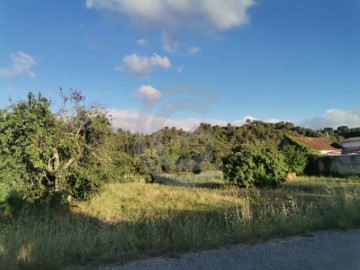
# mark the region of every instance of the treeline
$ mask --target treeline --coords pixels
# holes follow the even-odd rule
[[[316,137],[330,136],[339,141],[348,136],[359,135],[360,129],[341,127],[334,129],[313,130],[300,127],[288,122],[270,123],[259,121],[249,121],[241,127],[229,124],[224,127],[201,124],[194,132],[187,132],[180,129],[166,127],[151,134],[143,134],[120,130],[114,131],[105,112],[97,107],[84,107],[84,97],[79,91],[70,91],[67,95],[61,91],[63,103],[60,110],[55,113],[51,110],[51,102],[42,96],[29,93],[26,100],[14,103],[0,111],[0,201],[4,201],[14,196],[33,201],[39,198],[49,197],[63,199],[70,196],[81,199],[88,198],[99,191],[103,183],[110,181],[122,181],[126,176],[140,174],[149,182],[153,182],[160,173],[168,173],[189,172],[198,173],[209,170],[217,170],[222,167],[224,158],[232,154],[233,149],[243,144],[261,144],[280,151],[282,139],[287,135],[300,135]],[[288,155],[297,158],[296,149],[290,149]]]
[[[217,170],[221,168],[223,158],[231,153],[235,146],[247,143],[263,142],[265,144],[280,150],[282,141],[286,135],[316,137],[330,137],[340,143],[344,138],[353,136],[360,132],[360,128],[353,129],[343,126],[337,129],[327,128],[320,130],[314,130],[297,126],[288,122],[268,123],[260,121],[247,121],[247,123],[241,126],[234,126],[230,124],[224,127],[202,123],[194,132],[186,132],[181,129],[171,128],[166,127],[149,135],[129,132],[119,129],[113,135],[116,151],[121,156],[119,160],[127,160],[128,164],[120,163],[126,172],[130,172],[134,167],[130,160],[137,162],[140,156],[142,161],[146,160],[155,167],[160,167],[161,171],[169,173],[180,172],[192,172],[196,173],[208,170]]]

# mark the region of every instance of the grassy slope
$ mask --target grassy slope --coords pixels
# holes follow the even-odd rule
[[[76,262],[93,260],[114,261],[143,253],[152,254],[207,248],[279,236],[305,233],[319,229],[349,228],[360,226],[360,180],[320,179],[301,179],[286,183],[282,188],[275,190],[266,190],[212,189],[161,185],[157,184],[148,185],[139,183],[125,184],[109,184],[103,193],[94,198],[90,202],[80,203],[68,209],[55,212],[48,210],[35,211],[31,209],[25,210],[18,216],[1,223],[0,246],[0,265],[10,266],[23,265],[32,265],[36,268],[43,268],[47,265],[54,267]]]

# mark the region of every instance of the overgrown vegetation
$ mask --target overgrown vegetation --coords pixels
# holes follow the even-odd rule
[[[113,131],[108,116],[101,108],[84,106],[84,96],[78,91],[71,90],[69,94],[60,93],[64,103],[58,113],[51,111],[51,102],[40,95],[29,93],[27,99],[10,105],[0,111],[0,266],[35,269],[52,269],[73,263],[94,260],[115,260],[132,257],[143,253],[152,254],[218,246],[274,236],[301,233],[316,229],[347,228],[360,225],[360,180],[320,179],[283,183],[287,172],[302,173],[309,160],[309,153],[300,147],[281,144],[288,135],[331,136],[338,141],[351,134],[357,134],[358,130],[341,127],[336,130],[328,128],[316,131],[295,126],[290,123],[266,123],[259,121],[249,121],[241,127],[229,125],[224,127],[201,124],[193,133],[167,127],[151,134],[142,134],[121,130]],[[260,188],[275,187],[279,189],[254,189]],[[238,189],[233,186],[248,188]]]
[[[261,143],[272,149],[280,149],[283,138],[288,134],[304,134],[314,136],[321,136],[322,132],[296,127],[290,123],[280,123],[272,124],[259,121],[249,121],[241,127],[235,127],[229,124],[225,127],[202,124],[193,132],[187,132],[173,128],[165,128],[150,135],[146,135],[119,130],[115,133],[111,128],[108,117],[104,111],[96,107],[85,107],[84,96],[78,91],[72,90],[67,95],[61,90],[63,103],[59,112],[55,113],[51,111],[51,104],[46,98],[29,93],[26,100],[15,103],[0,111],[0,203],[11,197],[17,197],[22,200],[33,201],[54,196],[62,200],[70,197],[88,199],[99,191],[104,183],[110,180],[115,181],[124,175],[141,174],[149,182],[153,182],[162,173],[194,172],[195,173],[222,168],[222,160],[232,154],[232,149],[236,148],[241,149],[241,143],[256,144]],[[294,159],[299,157],[298,153],[293,154],[290,161],[291,152],[287,151],[289,165],[298,172],[303,165]],[[263,173],[255,173],[254,177],[264,178],[270,171],[262,165],[260,157],[259,166],[255,163],[250,169],[263,170]],[[251,186],[251,181],[262,187],[262,179],[253,179],[238,186]],[[341,128],[342,131],[349,133],[349,129]],[[269,179],[278,175],[268,174]],[[228,179],[232,183],[238,180]]]
[[[281,185],[280,189],[213,189],[159,185],[148,185],[140,183],[120,184],[108,184],[102,193],[87,202],[78,203],[71,208],[54,211],[48,208],[37,209],[32,207],[25,208],[17,215],[0,223],[0,263],[3,267],[42,266],[46,265],[51,269],[70,264],[98,262],[102,263],[123,261],[142,255],[173,254],[180,251],[214,247],[243,242],[249,242],[279,236],[302,234],[321,229],[345,229],[360,226],[360,181],[356,179],[311,179],[304,178]],[[184,182],[191,182],[189,176],[184,176]],[[193,181],[200,181],[197,176]]]
[[[282,153],[273,147],[270,147],[263,144],[241,144],[240,146],[236,147],[228,157],[224,158],[223,167],[224,178],[226,182],[232,185],[248,188],[249,187],[277,187],[281,182],[285,181],[288,172],[288,168]]]
[[[64,105],[60,112],[58,118],[50,109],[50,102],[39,94],[36,98],[34,94],[29,93],[27,100],[11,105],[7,110],[3,110],[0,116],[0,155],[1,159],[0,182],[6,191],[2,193],[2,201],[11,196],[16,196],[25,200],[32,201],[50,196],[72,196],[76,198],[88,198],[100,189],[102,182],[106,181],[109,161],[106,151],[106,144],[111,132],[111,128],[106,115],[96,108],[86,108],[80,104],[84,97],[78,92],[74,91],[68,96],[64,96]]]
[[[234,126],[230,124],[224,127],[217,126],[213,126],[209,124],[203,123],[193,132],[186,132],[180,129],[166,127],[158,131],[151,134],[146,134],[132,133],[128,131],[118,130],[114,135],[116,147],[122,150],[125,156],[135,159],[147,150],[152,151],[152,155],[157,157],[160,161],[161,170],[166,173],[199,172],[210,170],[221,170],[223,158],[229,155],[235,147],[245,143],[253,144],[260,142],[279,150],[283,150],[282,141],[289,136],[299,136],[322,137],[329,136],[337,142],[341,142],[345,136],[356,134],[357,128],[340,127],[335,130],[330,128],[326,128],[322,130],[314,130],[296,126],[289,122],[267,123],[260,121],[249,121],[241,126]],[[309,153],[298,147],[294,150],[299,157],[292,155],[292,158],[286,159],[287,164],[291,166],[291,170],[301,175],[303,167],[303,162],[308,158]],[[131,165],[130,163],[127,170],[131,170]],[[287,154],[293,154],[290,152],[284,152]],[[305,157],[300,157],[305,153]]]
[[[312,155],[306,149],[302,149],[302,148],[295,145],[287,145],[283,148],[283,152],[285,157],[285,161],[288,167],[288,171],[291,172],[298,174],[296,175],[301,175],[304,171],[308,163],[309,156]]]

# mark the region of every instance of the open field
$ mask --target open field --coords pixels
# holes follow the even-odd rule
[[[172,180],[173,185],[136,183],[118,184],[109,184],[102,193],[87,202],[75,203],[69,208],[56,210],[48,208],[42,209],[29,206],[16,215],[2,219],[0,226],[0,263],[3,267],[20,266],[30,269],[62,267],[70,264],[124,261],[145,255],[174,254],[179,251],[206,249],[238,243],[251,242],[274,237],[305,234],[315,230],[332,229],[346,229],[360,226],[360,179],[351,179],[301,178],[285,183],[280,189],[248,190],[222,187],[217,176],[197,176],[192,180],[191,176],[179,176],[173,177],[169,175],[165,178]],[[214,185],[199,187],[184,185],[174,185],[178,182],[191,184],[195,179],[197,183],[212,182],[220,185],[216,189]]]

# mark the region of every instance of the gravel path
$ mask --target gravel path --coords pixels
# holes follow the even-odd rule
[[[109,270],[178,270],[204,270],[227,269],[225,270],[240,269],[244,270],[251,269],[323,269],[329,270],[334,269],[360,269],[360,229],[355,230],[326,232],[318,232],[308,236],[294,237],[282,239],[275,239],[268,242],[255,244],[240,244],[227,249],[222,249],[183,254],[178,258],[160,257],[131,262],[125,265],[109,266],[102,268]]]

